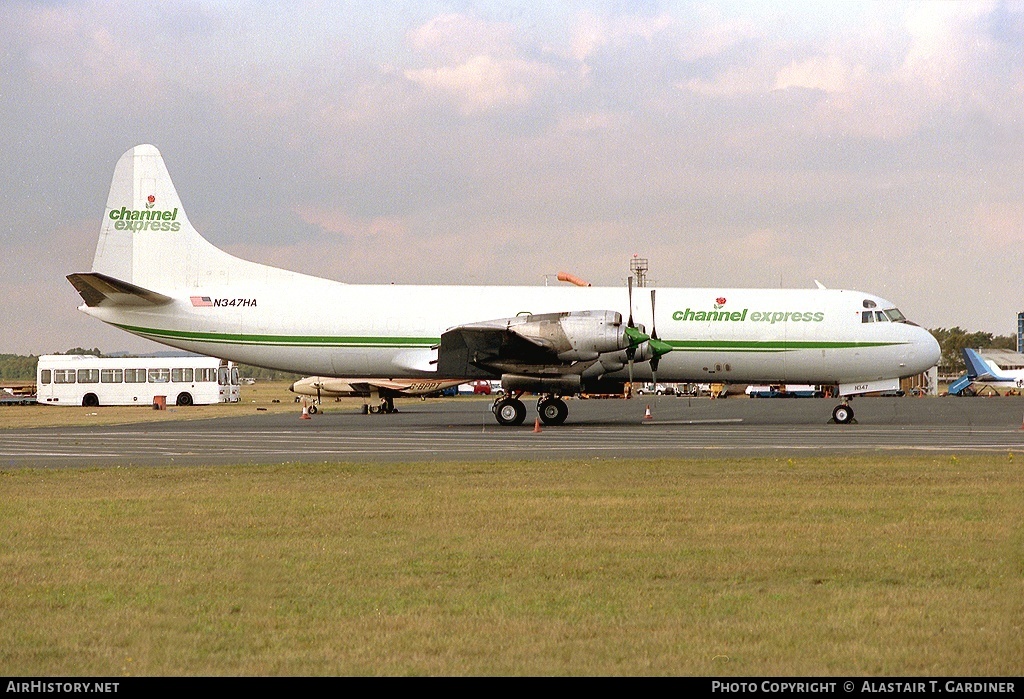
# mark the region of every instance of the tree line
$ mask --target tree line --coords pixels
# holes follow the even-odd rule
[[[1016,337],[1011,335],[996,335],[984,332],[969,332],[957,326],[950,328],[938,328],[929,330],[939,343],[942,351],[939,367],[939,374],[950,375],[964,373],[965,367],[961,352],[963,348],[1016,350]],[[9,354],[0,354],[0,380],[5,381],[31,380],[35,378],[38,357]],[[273,380],[293,380],[301,378],[300,374],[273,370],[239,363],[239,377],[268,381]],[[99,357],[106,356],[97,348],[87,349],[76,347],[59,354],[87,354]]]

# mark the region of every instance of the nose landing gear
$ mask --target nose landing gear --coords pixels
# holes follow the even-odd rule
[[[843,403],[835,407],[832,413],[832,422],[839,424],[849,424],[855,422],[854,417],[854,412],[848,402],[843,402]]]

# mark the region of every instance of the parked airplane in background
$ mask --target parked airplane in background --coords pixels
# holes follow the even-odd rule
[[[354,396],[371,398],[372,402],[364,411],[374,413],[389,413],[398,412],[394,405],[394,398],[401,396],[425,396],[438,393],[446,389],[464,383],[460,380],[443,381],[439,380],[405,379],[344,379],[321,376],[304,377],[290,385],[290,391],[299,395],[315,397],[318,403],[324,398],[330,398]],[[311,412],[317,412],[311,408]]]
[[[190,224],[157,148],[141,144],[125,153],[116,165],[91,272],[67,276],[85,301],[80,310],[118,328],[178,348],[268,368],[320,376],[459,381],[500,379],[505,392],[492,406],[500,425],[521,425],[527,413],[521,397],[528,392],[539,395],[538,414],[547,425],[564,423],[569,410],[563,398],[580,393],[621,393],[627,381],[836,384],[843,402],[832,411],[835,422],[852,422],[853,413],[846,399],[855,394],[896,389],[900,378],[918,374],[938,363],[940,346],[926,330],[908,321],[893,303],[864,292],[826,289],[647,289],[636,299],[632,288],[578,286],[558,287],[353,285],[314,277],[235,258],[206,241]]]
[[[995,388],[1019,389],[1024,387],[1024,369],[1008,370],[1003,370],[993,361],[984,359],[975,349],[963,348],[962,353],[968,372],[949,386],[948,391],[949,395],[960,395],[969,387],[974,384],[981,384]]]

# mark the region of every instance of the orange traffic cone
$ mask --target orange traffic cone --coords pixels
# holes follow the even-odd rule
[[[307,403],[303,402],[303,406],[302,410],[301,419],[311,419],[308,409]]]
[[[535,418],[535,425],[533,431],[533,433],[539,433],[543,430],[541,430],[541,426],[539,418]]]
[[[645,420],[649,420],[652,419],[652,415],[650,405],[648,404],[645,411],[644,418]]]

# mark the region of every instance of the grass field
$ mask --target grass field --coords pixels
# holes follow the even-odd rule
[[[0,620],[0,668],[14,676],[401,675],[772,675],[1021,675],[1024,671],[1024,454],[955,457],[523,462],[391,464],[287,464],[269,467],[38,469],[0,470]]]
[[[247,415],[255,412],[280,413],[301,413],[301,405],[295,403],[296,395],[289,391],[290,381],[271,381],[241,386],[240,402],[235,404],[198,405],[185,407],[170,405],[164,410],[154,410],[151,405],[141,406],[102,406],[95,408],[83,408],[79,406],[55,406],[51,405],[5,406],[0,407],[0,428],[16,428],[79,425],[104,425],[159,421],[192,420]],[[360,398],[345,398],[336,403],[333,399],[323,401],[323,409],[358,409],[364,400]]]

